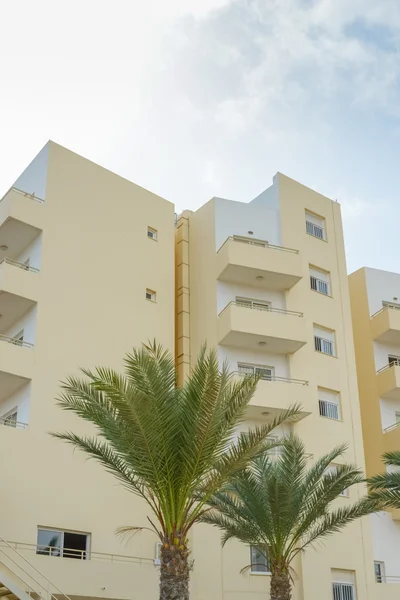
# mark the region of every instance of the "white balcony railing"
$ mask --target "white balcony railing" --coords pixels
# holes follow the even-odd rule
[[[31,343],[17,338],[10,337],[0,334],[0,341],[6,342],[11,344],[28,348],[32,348],[35,346]]]
[[[44,203],[43,199],[35,195],[35,193],[31,194],[28,193],[15,187],[11,187],[6,193],[0,200],[1,203],[7,196],[10,192],[15,192],[27,198],[35,201],[40,203]]]
[[[11,428],[22,429],[26,429],[28,428],[28,424],[23,422],[16,421],[5,418],[0,418],[0,425],[5,426]]]
[[[400,359],[393,359],[386,365],[377,371],[377,375],[378,374],[387,370],[395,366],[400,366]]]
[[[0,265],[3,264],[8,264],[14,266],[23,270],[32,272],[37,273],[40,271],[36,268],[26,264],[18,262],[8,258],[4,258],[0,260]]]
[[[314,224],[309,221],[306,221],[306,231],[308,234],[318,238],[322,240],[325,240],[325,231],[323,227]]]
[[[261,379],[261,380],[265,381],[282,382],[282,383],[297,384],[305,386],[309,385],[309,382],[305,380],[289,378],[277,376],[273,373],[269,374],[265,374],[261,373]],[[258,372],[250,371],[239,370],[234,373],[241,376],[252,375],[260,375]],[[260,370],[263,371],[262,367]]]
[[[240,306],[238,307],[249,309],[263,311],[272,312],[282,314],[291,315],[302,318],[303,314],[302,312],[286,310],[284,309],[274,308],[267,304],[263,304],[254,302],[232,301],[225,306],[218,316],[222,315],[223,312],[233,305]]]
[[[314,276],[310,275],[310,285],[312,290],[316,291],[325,295],[330,295],[329,284],[329,283]]]
[[[110,554],[98,552],[93,552],[90,550],[64,548],[64,558],[67,558],[67,553],[75,558],[78,556],[85,560],[96,560],[115,563],[120,562],[154,564],[154,558],[141,557],[115,554]],[[52,557],[56,557],[60,558],[60,554],[52,553],[51,550],[59,550],[55,548],[50,549],[48,553],[43,552],[42,546],[21,542],[8,541],[6,542],[0,539],[0,548],[5,545],[17,551],[22,552],[27,551],[36,554]]]
[[[226,243],[230,241],[247,244],[249,245],[263,247],[268,249],[272,249],[282,251],[298,254],[299,252],[298,250],[282,246],[271,244],[268,241],[259,239],[242,236],[229,236],[223,243],[218,250],[217,253],[221,250]]]
[[[336,420],[340,420],[340,408],[338,404],[320,399],[319,402],[319,412],[320,416],[326,417],[330,419]]]

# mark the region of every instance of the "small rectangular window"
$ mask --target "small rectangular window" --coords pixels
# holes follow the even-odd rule
[[[260,547],[250,546],[251,572],[254,573],[270,573],[270,569],[269,562],[266,556],[266,550],[263,549],[262,551]]]
[[[353,584],[344,583],[338,582],[332,582],[333,590],[333,600],[356,600],[355,593],[355,588]]]
[[[147,234],[148,238],[152,239],[156,241],[157,241],[157,230],[150,227],[148,227],[147,232]]]
[[[326,234],[325,219],[322,217],[313,213],[307,211],[305,212],[306,222],[306,231],[308,234],[318,238],[322,240],[326,240]]]
[[[340,401],[340,397],[338,392],[332,390],[328,390],[323,388],[318,388],[318,394],[319,412],[320,416],[335,420],[341,420]]]
[[[22,346],[24,341],[24,330],[21,330],[19,333],[12,337],[9,343],[13,343],[11,344]]]
[[[156,300],[156,293],[154,290],[146,289],[146,298],[147,300],[155,302]]]
[[[331,294],[330,276],[329,272],[322,270],[310,265],[309,269],[310,277],[310,286],[313,291],[316,291],[322,294],[330,296]]]
[[[385,569],[384,562],[380,561],[375,561],[374,564],[375,579],[377,583],[381,583],[385,582]]]
[[[388,364],[392,366],[400,366],[400,356],[392,355],[388,355]]]
[[[335,334],[333,330],[326,329],[319,326],[314,326],[314,342],[315,350],[321,353],[326,354],[332,356],[336,356]]]
[[[69,531],[38,528],[36,553],[42,555],[84,560],[88,559],[90,534]]]

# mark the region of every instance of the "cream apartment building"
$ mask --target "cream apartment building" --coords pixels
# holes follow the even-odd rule
[[[365,451],[366,470],[369,477],[386,470],[381,460],[382,453],[400,449],[400,274],[369,268],[363,268],[351,274],[349,279],[360,402]],[[400,511],[394,510],[371,516],[373,550],[377,580],[382,582],[382,597],[399,598],[400,591]]]
[[[277,434],[283,435],[292,429],[305,440],[310,455],[317,456],[344,442],[349,445],[345,460],[364,466],[363,447],[342,226],[339,204],[278,173],[270,187],[248,204],[215,197],[195,212],[186,211],[179,217],[177,225],[177,305],[176,346],[180,376],[185,378],[203,342],[218,349],[220,362],[227,361],[238,378],[249,372],[260,372],[262,377],[248,414],[248,424],[267,420],[296,401],[302,404],[303,410],[297,422],[284,425]],[[369,521],[365,520],[353,525],[314,552],[307,552],[296,565],[296,600],[333,599],[338,600],[380,598],[380,590],[374,580],[374,568]],[[219,534],[204,527],[194,531],[193,548],[196,564],[193,582],[196,599],[221,598],[226,600],[265,599],[268,577],[267,572],[241,575],[239,570],[250,561],[250,548],[231,542],[222,552],[218,545]],[[344,506],[357,498],[361,490],[352,490],[336,501]],[[217,576],[207,576],[212,570]]]
[[[147,512],[142,503],[122,489],[101,467],[50,436],[47,432],[71,429],[83,432],[87,425],[54,405],[60,380],[77,371],[78,366],[110,365],[122,369],[123,355],[134,346],[153,338],[174,351],[174,206],[167,201],[55,144],[49,142],[0,201],[0,423],[10,426],[0,427],[1,462],[0,581],[20,597],[21,586],[15,587],[15,577],[26,582],[44,599],[47,590],[79,597],[149,600],[158,598],[158,574],[154,562],[155,540],[150,534],[136,537],[134,544],[127,545],[115,536],[116,527],[123,525],[145,525]],[[85,560],[73,560],[67,548],[77,549]],[[52,546],[60,546],[65,558],[59,557],[60,550],[48,550]],[[2,540],[9,540],[18,554],[6,546]]]
[[[254,370],[263,374],[244,427],[267,419],[296,401],[304,407],[296,422],[284,424],[276,433],[279,437],[292,430],[304,438],[312,458],[343,442],[349,443],[345,459],[364,467],[364,461],[340,205],[278,173],[272,186],[249,203],[214,198],[196,212],[184,211],[174,227],[174,205],[50,141],[0,200],[0,424],[2,504],[0,519],[0,594],[7,600],[28,600],[27,590],[46,600],[51,592],[59,598],[114,598],[124,600],[158,600],[157,543],[151,533],[136,535],[128,544],[114,535],[118,525],[146,525],[147,510],[143,503],[125,491],[97,465],[47,434],[59,430],[91,431],[85,423],[54,405],[61,380],[79,368],[103,364],[122,369],[122,356],[134,346],[153,337],[176,354],[181,381],[187,375],[203,342],[217,348],[221,363],[226,359],[238,378]],[[383,589],[375,582],[370,520],[355,523],[314,552],[310,551],[296,563],[295,600],[376,600]],[[241,574],[241,570],[251,562],[251,548],[233,542],[221,549],[219,532],[201,525],[192,533],[191,546],[194,562],[191,587],[192,600],[268,600],[269,578],[267,567]],[[355,500],[364,490],[353,490],[337,500],[339,506]]]

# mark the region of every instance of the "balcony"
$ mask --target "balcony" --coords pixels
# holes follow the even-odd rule
[[[377,384],[379,397],[396,400],[400,400],[400,360],[395,360],[384,367],[377,372]]]
[[[282,291],[290,288],[302,278],[302,269],[301,260],[298,250],[273,245],[265,241],[251,238],[235,236],[227,239],[217,252],[217,279],[221,281],[240,284],[265,289]]]
[[[384,452],[391,452],[395,450],[399,450],[400,446],[400,421],[384,429],[383,434],[383,446]]]
[[[7,255],[11,258],[17,258],[20,254],[39,234],[43,227],[43,201],[36,197],[25,193],[15,188],[11,188],[0,201],[0,246],[7,246]]]
[[[376,341],[396,345],[400,344],[400,310],[397,308],[386,306],[371,316],[371,330],[372,338]]]
[[[17,390],[21,386],[32,378],[33,362],[33,345],[27,342],[21,341],[15,338],[11,338],[0,334],[0,401]]]
[[[218,345],[229,346],[253,350],[262,349],[272,353],[285,354],[293,353],[300,349],[307,341],[305,321],[302,313],[273,308],[269,306],[257,306],[253,304],[243,304],[239,302],[230,302],[218,316],[217,329],[217,335]]]
[[[308,415],[312,412],[312,400],[308,381],[275,376],[276,375],[272,375],[268,378],[259,380],[253,397],[248,407],[249,417],[257,419],[267,413],[272,419],[279,415],[280,412],[288,409],[295,404],[301,404],[302,410],[294,420],[300,420]],[[245,375],[237,371],[234,376],[238,381],[242,380]]]

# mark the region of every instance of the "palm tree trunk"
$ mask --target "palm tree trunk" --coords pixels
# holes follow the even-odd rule
[[[189,577],[190,573],[189,558],[189,552],[186,541],[180,540],[178,536],[165,540],[161,548],[160,585],[160,600],[189,600]]]
[[[291,600],[292,596],[291,591],[291,585],[289,575],[287,571],[282,569],[276,569],[271,573],[270,596],[270,600]]]

